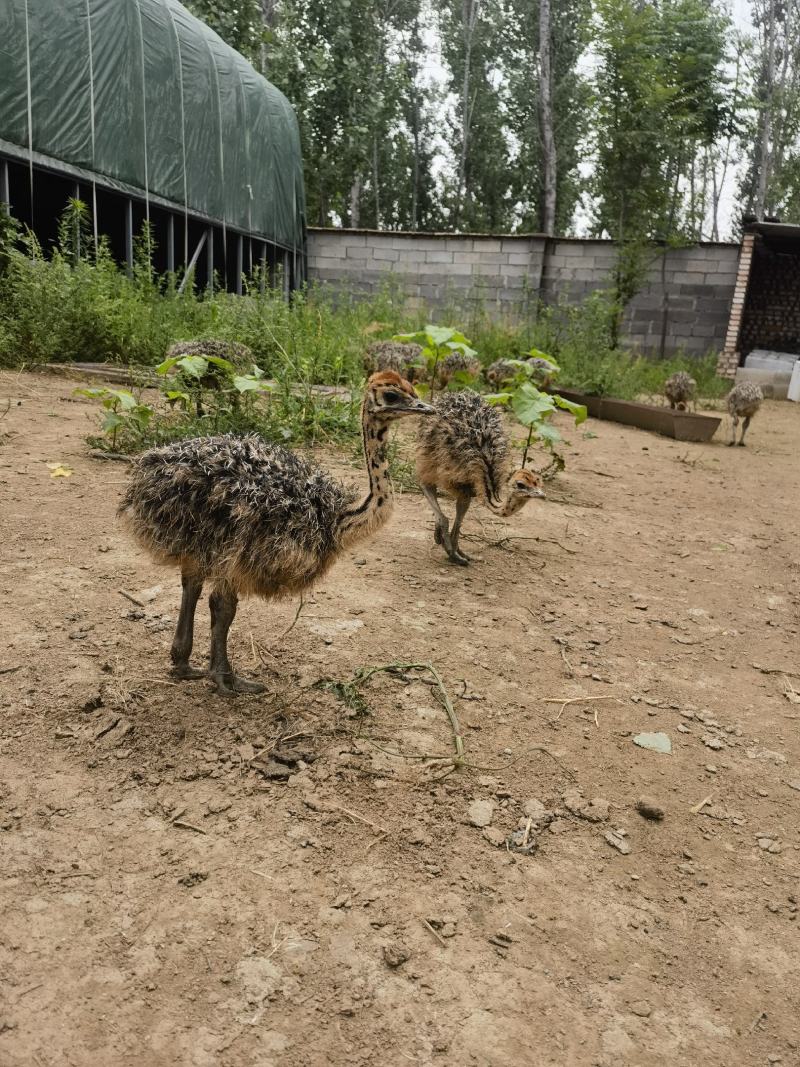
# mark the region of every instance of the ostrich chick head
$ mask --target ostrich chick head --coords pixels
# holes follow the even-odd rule
[[[434,413],[434,408],[421,400],[411,384],[394,371],[382,371],[374,374],[368,379],[364,396],[364,415],[377,422],[387,423],[403,416],[416,415],[429,415]]]
[[[529,500],[538,498],[542,500],[545,496],[541,477],[537,474],[526,469],[521,469],[512,473],[508,481],[508,493],[506,505],[503,510],[506,515],[513,514],[525,505]]]

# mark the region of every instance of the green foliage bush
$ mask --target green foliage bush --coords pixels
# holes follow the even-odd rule
[[[0,368],[70,361],[108,362],[153,368],[164,361],[168,347],[177,340],[216,339],[241,342],[251,348],[259,373],[278,383],[268,396],[237,403],[238,386],[220,392],[207,411],[165,397],[157,418],[139,418],[140,408],[131,416],[119,398],[111,409],[118,447],[134,450],[147,444],[206,432],[255,429],[272,439],[296,442],[352,438],[358,431],[358,394],[363,375],[363,350],[369,341],[419,329],[425,320],[407,312],[402,292],[390,285],[374,296],[336,294],[312,288],[285,301],[280,289],[269,289],[257,272],[246,279],[244,296],[196,290],[190,279],[181,294],[175,276],[156,276],[151,267],[152,240],[146,228],[136,242],[134,270],[129,274],[115,264],[104,238],[95,245],[88,210],[81,201],[73,200],[64,214],[55,248],[46,254],[31,232],[22,232],[12,218],[0,210]],[[517,358],[536,344],[559,364],[561,387],[629,399],[645,394],[661,394],[665,379],[677,369],[687,369],[698,382],[698,396],[719,397],[729,384],[715,376],[714,359],[676,358],[659,362],[617,350],[612,343],[616,309],[605,293],[596,294],[580,307],[543,308],[520,324],[494,321],[482,308],[453,321],[463,321],[484,366],[498,358]],[[342,400],[313,388],[321,384],[353,389],[356,400]],[[240,381],[253,373],[252,366],[234,368]],[[461,343],[461,335],[449,330],[450,341]]]

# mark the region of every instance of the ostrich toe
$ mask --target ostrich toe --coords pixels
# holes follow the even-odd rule
[[[179,663],[174,666],[173,671],[174,676],[180,680],[194,680],[207,677],[208,671],[204,669],[194,668],[187,663]]]
[[[261,683],[249,680],[232,672],[219,671],[209,674],[215,684],[218,695],[231,696],[243,693],[257,694],[265,691],[265,686]]]

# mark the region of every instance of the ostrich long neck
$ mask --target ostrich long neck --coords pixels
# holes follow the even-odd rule
[[[519,509],[520,503],[515,499],[510,485],[507,480],[509,473],[507,466],[502,466],[498,464],[487,464],[483,470],[483,502],[492,512],[500,517],[507,517]],[[498,484],[502,485],[502,490],[497,489]]]
[[[492,512],[500,517],[507,517],[515,513],[522,505],[525,501],[525,498],[517,499],[513,494],[510,486],[506,486],[500,504],[496,504],[487,498],[486,503]]]
[[[393,491],[389,473],[386,449],[386,438],[388,434],[388,424],[375,421],[364,405],[362,409],[362,427],[363,449],[369,480],[369,491],[361,503],[343,514],[339,525],[340,545],[344,548],[371,534],[386,522],[391,513],[393,504]]]

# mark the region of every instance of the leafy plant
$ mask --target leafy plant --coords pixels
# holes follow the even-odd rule
[[[421,358],[424,362],[425,371],[431,394],[435,389],[438,367],[451,353],[458,352],[469,357],[477,357],[477,351],[471,347],[469,340],[460,332],[452,328],[428,324],[421,330],[414,333],[394,335],[393,340],[406,343],[416,343],[422,346]],[[470,376],[458,371],[455,379],[460,385],[465,377],[468,381]]]
[[[129,430],[135,439],[141,438],[154,414],[154,408],[140,402],[130,391],[122,389],[111,389],[105,388],[84,388],[76,390],[76,394],[99,400],[106,412],[101,424],[101,428],[108,438],[112,449],[117,450],[119,432]]]
[[[557,447],[563,439],[559,431],[551,422],[553,414],[559,409],[572,413],[576,427],[585,421],[588,413],[584,405],[577,404],[555,393],[545,393],[533,381],[550,367],[555,375],[561,369],[539,350],[533,349],[528,354],[547,363],[547,368],[522,360],[509,361],[517,370],[511,390],[489,395],[485,398],[491,403],[509,406],[518,422],[529,429],[524,443],[521,466],[525,468],[531,447],[534,441],[541,443],[551,456],[550,469],[556,472],[564,468],[565,462]]]
[[[178,372],[174,376],[175,388],[167,388],[163,390],[169,403],[187,408],[193,405],[196,416],[201,417],[205,414],[203,406],[205,394],[212,394],[215,413],[226,407],[238,408],[241,397],[256,393],[269,392],[275,387],[264,380],[264,371],[254,363],[250,374],[240,374],[233,363],[222,357],[206,355],[187,355],[168,358],[155,368],[156,373],[165,378],[174,370]]]

